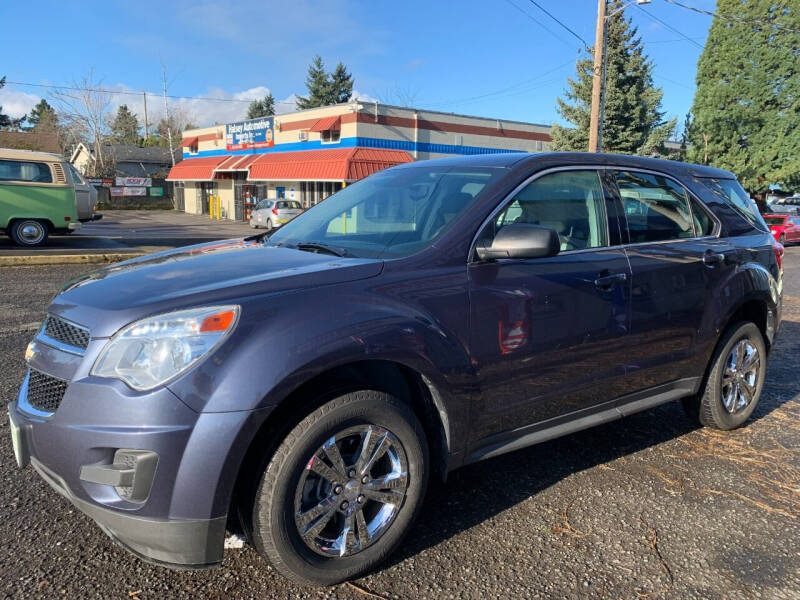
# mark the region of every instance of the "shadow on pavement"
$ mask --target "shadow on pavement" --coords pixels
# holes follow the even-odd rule
[[[507,510],[569,476],[690,433],[701,427],[685,415],[679,403],[674,402],[611,423],[465,467],[451,473],[446,484],[432,482],[421,515],[400,549],[383,568],[387,568],[440,543]],[[800,393],[800,382],[792,360],[800,347],[800,323],[784,321],[774,352],[770,356],[766,382],[758,408],[745,427],[766,416]]]

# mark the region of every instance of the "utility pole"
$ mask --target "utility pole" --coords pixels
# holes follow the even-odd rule
[[[169,147],[172,164],[173,166],[175,165],[173,144],[171,129],[171,125],[169,117],[167,95],[167,90],[166,71],[164,63],[162,61],[162,71],[163,93],[165,116],[165,121],[168,134]]]
[[[146,92],[143,92],[143,96],[144,118],[144,131],[145,135],[144,138],[146,143],[148,142],[149,138],[148,124],[147,105]]]
[[[600,136],[601,118],[600,114],[602,90],[604,75],[603,71],[606,18],[606,0],[598,0],[598,7],[594,53],[593,79],[589,134],[589,152],[599,152],[601,147]]]

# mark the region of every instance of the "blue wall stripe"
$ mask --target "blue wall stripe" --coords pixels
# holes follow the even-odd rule
[[[352,137],[348,138],[342,138],[339,142],[323,144],[320,140],[287,143],[276,145],[270,148],[229,151],[225,150],[209,150],[201,151],[195,154],[183,153],[184,159],[225,155],[239,155],[326,149],[347,147],[365,147],[398,150],[403,150],[413,153],[415,149],[419,152],[464,155],[494,154],[507,153],[517,153],[525,151],[502,148],[493,148],[429,143],[398,140],[391,140],[379,138]]]

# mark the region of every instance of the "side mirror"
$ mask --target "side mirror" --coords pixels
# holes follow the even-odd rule
[[[538,225],[518,223],[514,223],[503,226],[493,239],[479,242],[476,248],[476,252],[480,260],[489,261],[504,258],[512,258],[523,259],[548,257],[557,255],[560,250],[560,240],[556,231],[548,227]]]

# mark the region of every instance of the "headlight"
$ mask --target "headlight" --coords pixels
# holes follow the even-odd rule
[[[216,306],[174,312],[147,318],[133,323],[120,330],[106,345],[91,370],[92,375],[120,379],[136,390],[143,391],[162,385],[190,367],[212,351],[224,341],[233,330],[238,320],[239,306]]]

